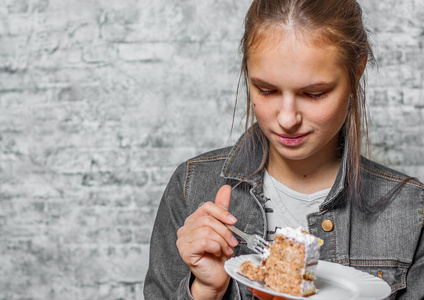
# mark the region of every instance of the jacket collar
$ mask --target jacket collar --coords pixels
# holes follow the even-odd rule
[[[244,133],[231,150],[224,163],[221,173],[221,177],[245,182],[255,187],[262,182],[265,164],[261,167],[262,162],[267,153],[266,154],[260,140],[265,138],[264,137],[256,122],[251,128]],[[342,195],[345,187],[347,155],[347,138],[344,144],[342,158],[339,170],[334,184],[325,200],[320,207],[321,210],[328,209],[332,207],[338,203],[339,195]]]
[[[221,176],[228,179],[232,179],[245,182],[255,186],[262,181],[264,168],[260,168],[261,163],[264,158],[264,151],[260,139],[261,132],[256,122],[251,128],[244,133],[231,150],[227,157],[222,169]]]

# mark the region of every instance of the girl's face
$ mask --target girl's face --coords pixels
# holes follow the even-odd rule
[[[300,38],[289,32],[283,38],[271,39],[259,45],[249,53],[247,63],[250,95],[256,119],[261,129],[270,141],[270,161],[278,155],[278,159],[297,160],[330,158],[336,155],[338,143],[338,134],[346,119],[348,108],[349,83],[348,78],[341,66],[337,64],[338,52],[337,47],[328,45],[320,47],[308,42],[307,37]]]

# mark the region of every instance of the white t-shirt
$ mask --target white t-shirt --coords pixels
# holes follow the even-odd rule
[[[310,194],[303,194],[289,188],[274,178],[265,170],[263,185],[264,185],[265,209],[268,227],[266,239],[272,242],[274,233],[278,228],[291,227],[295,228],[300,226],[308,232],[308,225],[306,216],[311,213],[319,211],[319,206],[324,201],[331,189],[330,188]]]

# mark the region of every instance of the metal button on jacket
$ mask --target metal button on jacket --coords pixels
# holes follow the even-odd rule
[[[327,219],[326,219],[322,221],[321,225],[323,230],[327,232],[328,232],[332,231],[334,226],[332,221]]]

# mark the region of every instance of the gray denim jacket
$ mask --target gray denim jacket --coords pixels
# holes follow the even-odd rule
[[[319,259],[350,266],[382,278],[391,286],[392,292],[390,299],[424,300],[424,185],[416,181],[410,181],[398,192],[394,201],[382,211],[372,215],[363,214],[347,197],[345,186],[345,169],[346,155],[345,153],[335,183],[326,199],[317,212],[308,215],[309,232],[325,240]],[[179,255],[176,245],[177,231],[183,224],[185,219],[196,210],[201,202],[214,200],[218,189],[225,184],[236,185],[241,180],[245,181],[233,190],[229,211],[238,219],[237,227],[248,233],[253,233],[265,236],[267,229],[264,206],[262,178],[263,169],[252,176],[248,176],[256,171],[262,161],[263,151],[254,135],[249,134],[242,137],[234,147],[216,150],[196,157],[179,166],[173,175],[165,191],[158,210],[151,241],[149,269],[145,280],[144,295],[146,300],[169,299],[193,299],[190,293],[190,285],[193,279],[192,274]],[[363,196],[368,203],[372,203],[385,195],[408,176],[363,158],[361,168]],[[223,299],[255,299],[246,287],[232,280]],[[252,253],[241,240],[235,250],[235,256]],[[323,220],[330,220],[334,225],[332,231],[324,231],[322,227]]]

